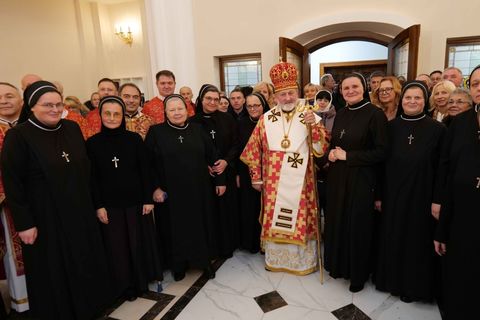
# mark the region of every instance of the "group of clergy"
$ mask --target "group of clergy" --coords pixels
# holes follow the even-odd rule
[[[424,113],[429,94],[424,82],[412,81],[404,84],[400,94],[398,116],[389,121],[382,110],[370,102],[366,79],[359,73],[348,74],[340,83],[341,99],[329,90],[319,90],[313,99],[299,99],[296,67],[289,63],[279,63],[269,70],[275,93],[264,83],[250,92],[235,89],[229,102],[214,85],[206,84],[201,87],[195,104],[175,93],[175,75],[164,69],[155,75],[159,94],[140,109],[141,91],[135,84],[127,83],[118,88],[114,81],[105,77],[98,82],[99,105],[83,119],[64,106],[58,85],[35,78],[24,89],[23,100],[16,86],[0,82],[0,130],[2,177],[0,193],[2,204],[2,251],[6,256],[5,270],[14,309],[21,312],[30,308],[32,315],[42,319],[93,319],[118,297],[133,300],[147,290],[149,282],[163,280],[163,270],[170,269],[176,281],[183,279],[188,268],[201,268],[208,279],[216,277],[212,260],[231,257],[236,249],[265,253],[266,270],[304,275],[325,268],[333,278],[349,279],[351,292],[359,292],[371,277],[378,289],[401,297],[404,302],[438,300],[444,319],[468,319],[476,283],[460,276],[472,276],[479,264],[470,259],[473,252],[473,233],[478,221],[480,180],[480,66],[473,70],[468,80],[475,107],[454,117],[448,129]],[[325,217],[325,229],[321,232],[320,211]],[[226,112],[220,111],[221,99],[227,100]],[[345,100],[345,106],[334,106],[331,102]]]

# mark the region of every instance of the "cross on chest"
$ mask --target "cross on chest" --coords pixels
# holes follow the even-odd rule
[[[412,134],[411,133],[409,137],[406,138],[409,140],[409,145],[413,144],[412,143],[412,141],[414,138]]]
[[[210,134],[212,137],[212,139],[216,139],[215,138],[216,131],[215,131],[212,129],[210,133]]]
[[[112,160],[113,163],[114,161],[114,167],[117,168],[118,168],[118,163],[119,159],[115,156]]]
[[[64,157],[67,163],[70,162],[69,158],[69,154],[64,151],[63,151],[62,155],[63,159]]]
[[[178,139],[180,142],[181,143],[183,143],[184,137],[183,136],[179,136]]]
[[[345,133],[345,129],[341,129],[343,130],[340,132],[340,139],[342,139],[346,132]]]
[[[294,153],[294,157],[288,156],[288,163],[292,163],[291,167],[294,168],[298,168],[299,163],[301,166],[303,163],[303,159],[298,157],[301,155],[298,153]]]
[[[477,183],[476,188],[479,189],[480,187],[480,177],[475,178],[477,179]]]

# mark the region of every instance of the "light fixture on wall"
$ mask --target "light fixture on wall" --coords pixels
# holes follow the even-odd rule
[[[121,26],[117,28],[116,27],[115,35],[117,35],[124,43],[130,45],[128,46],[132,46],[133,38],[131,30],[129,26],[127,28],[128,31],[126,32],[122,31],[122,27]]]

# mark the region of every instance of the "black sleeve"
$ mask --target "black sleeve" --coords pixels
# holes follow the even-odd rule
[[[387,119],[380,109],[375,111],[369,125],[369,133],[373,140],[373,144],[369,149],[359,150],[347,151],[347,157],[346,162],[348,166],[369,166],[380,163],[386,159],[388,143],[387,128]]]
[[[139,134],[135,136],[137,147],[137,153],[139,169],[143,188],[143,204],[153,204],[154,179],[153,175],[152,165],[149,157],[148,152],[146,145]]]
[[[205,157],[206,162],[209,166],[213,166],[215,162],[219,159],[218,151],[213,142],[210,138],[201,127],[198,127],[198,130],[196,130],[200,136],[203,142],[205,150]],[[214,180],[216,186],[222,186],[226,185],[226,169],[222,174],[218,175],[219,174],[215,175]]]
[[[231,166],[235,168],[236,160],[239,155],[240,149],[240,144],[238,130],[238,126],[237,121],[232,118],[230,119],[226,118],[228,119],[231,137],[230,141],[231,141],[230,147],[226,153],[224,158],[227,162],[229,166]]]
[[[24,231],[36,226],[35,219],[31,212],[27,192],[27,177],[29,162],[32,161],[27,143],[21,133],[14,129],[10,129],[7,133],[5,138],[1,155],[2,174],[6,197],[6,200],[11,211],[14,224],[17,231]]]
[[[158,124],[150,127],[147,134],[145,139],[145,143],[147,155],[147,159],[149,163],[149,167],[151,168],[151,175],[152,179],[151,181],[153,190],[160,187],[165,191],[164,186],[161,184],[164,180],[163,159],[162,157],[159,143],[161,142],[157,140],[156,132],[158,129]]]
[[[449,153],[451,141],[447,142],[448,136],[447,138],[447,131],[444,127],[439,140],[439,144],[436,149],[436,155],[438,160],[437,164],[435,180],[433,196],[432,202],[437,204],[441,204],[447,179],[449,162]]]
[[[92,197],[93,202],[95,209],[104,208],[105,206],[100,188],[100,182],[99,184],[100,177],[98,176],[99,172],[97,165],[95,150],[95,146],[94,139],[91,138],[86,141],[87,154],[90,160],[91,164],[91,174],[90,185]]]

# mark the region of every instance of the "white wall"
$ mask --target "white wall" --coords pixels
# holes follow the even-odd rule
[[[319,78],[320,64],[325,63],[346,62],[353,61],[376,60],[388,59],[388,48],[384,46],[375,43],[360,41],[346,41],[327,46],[315,51],[310,55],[311,73],[311,82],[319,85]]]
[[[445,45],[447,37],[454,37],[478,35],[480,30],[475,27],[480,6],[480,1],[469,1],[463,0],[453,2],[449,0],[426,1],[410,0],[381,2],[373,0],[360,1],[356,0],[333,1],[305,0],[301,1],[291,0],[244,0],[240,3],[236,1],[212,0],[194,0],[194,21],[197,47],[197,69],[201,83],[214,81],[218,77],[214,71],[214,56],[256,52],[262,52],[262,74],[266,77],[271,66],[278,61],[278,37],[283,36],[291,38],[310,30],[333,24],[354,21],[367,21],[391,23],[404,28],[414,24],[421,24],[418,73],[424,73],[436,69],[442,69],[444,65]]]
[[[3,46],[0,50],[0,81],[7,81],[19,86],[21,77],[28,73],[35,73],[47,80],[56,80],[64,84],[64,95],[76,95],[82,100],[88,100],[91,92],[96,90],[98,80],[103,77],[119,78],[128,77],[148,77],[149,61],[144,59],[145,51],[142,32],[141,8],[142,3],[138,1],[105,1],[99,4],[85,0],[24,0],[20,1],[0,0],[0,42]],[[120,22],[128,22],[132,28],[134,39],[131,49],[114,35],[114,25]]]

